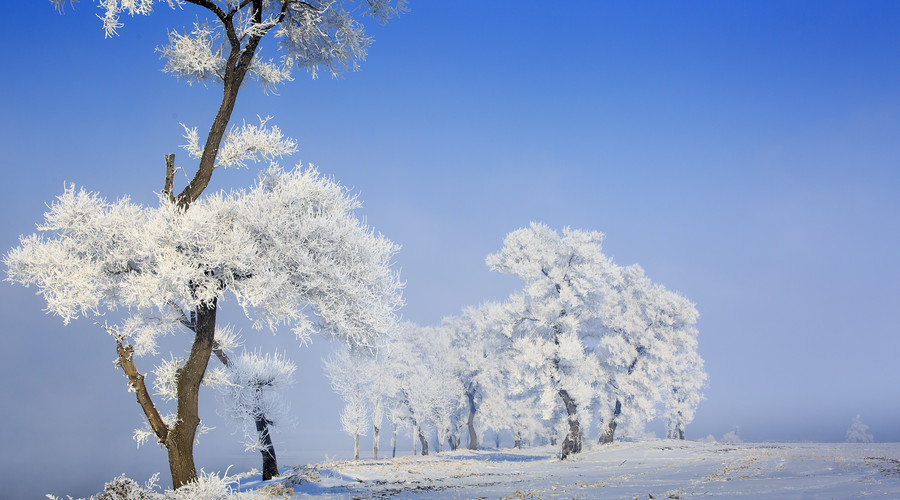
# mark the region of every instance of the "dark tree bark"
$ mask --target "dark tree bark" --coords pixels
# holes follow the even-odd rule
[[[263,464],[262,477],[263,481],[269,480],[278,475],[278,466],[273,443],[270,436],[269,427],[272,423],[272,421],[267,420],[264,415],[258,414],[255,418],[255,423],[257,432],[261,439],[264,448],[260,450]]]
[[[129,385],[136,394],[137,400],[160,443],[165,444],[167,440],[169,429],[162,419],[151,398],[144,381],[144,375],[138,371],[133,361],[133,346],[129,345],[125,346],[117,339],[117,353],[118,355],[117,364],[124,372],[129,381]]]
[[[566,407],[569,426],[569,431],[562,444],[561,459],[565,459],[571,454],[581,452],[583,436],[577,414],[577,405],[565,389],[560,389],[559,394],[563,401]]]
[[[195,338],[188,358],[176,374],[177,400],[177,420],[168,433],[165,444],[167,448],[174,489],[197,479],[196,469],[193,458],[193,448],[197,428],[200,422],[198,407],[199,388],[213,349],[217,304],[215,298],[210,304],[196,308]]]
[[[617,425],[617,420],[621,412],[622,404],[617,398],[613,414],[607,426],[599,440],[600,444],[608,444],[612,443],[614,439],[614,435]]]
[[[421,455],[424,456],[428,455],[428,443],[421,431],[421,429],[419,429],[418,433],[418,437],[421,444],[422,450],[422,451]]]

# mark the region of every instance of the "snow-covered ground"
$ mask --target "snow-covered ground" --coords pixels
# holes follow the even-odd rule
[[[295,468],[277,489],[296,498],[381,498],[397,494],[402,497],[427,498],[680,498],[703,497],[769,499],[799,499],[900,498],[900,444],[756,443],[730,444],[683,441],[653,440],[594,447],[565,461],[555,458],[556,448],[546,447],[517,450],[487,450],[447,452],[432,456],[338,462]],[[247,480],[241,488],[258,488],[260,484]]]

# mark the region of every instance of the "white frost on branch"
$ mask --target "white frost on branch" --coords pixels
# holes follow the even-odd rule
[[[194,83],[202,83],[215,78],[221,81],[224,76],[224,67],[226,59],[223,53],[223,47],[218,39],[219,35],[210,25],[195,23],[191,33],[181,34],[175,31],[169,31],[169,45],[156,49],[166,61],[164,71],[183,79],[190,85]]]
[[[49,311],[67,321],[81,316],[96,317],[112,311],[123,311],[144,327],[132,339],[136,353],[154,352],[156,338],[177,326],[173,304],[183,312],[234,297],[257,328],[287,326],[304,339],[317,325],[319,331],[361,344],[391,328],[401,302],[399,278],[389,264],[398,247],[360,222],[353,212],[361,203],[336,181],[322,177],[314,167],[285,171],[273,165],[250,190],[214,193],[197,201],[185,212],[163,197],[156,209],[135,205],[126,198],[109,203],[97,195],[69,186],[52,204],[37,234],[25,237],[4,258],[9,281],[36,286]],[[318,321],[315,326],[307,316],[312,312]]]
[[[240,53],[250,48],[255,51],[257,42],[274,31],[281,63],[255,61],[251,70],[256,72],[261,84],[269,91],[276,84],[290,79],[290,72],[296,66],[307,68],[315,79],[319,67],[323,67],[335,77],[347,69],[357,70],[359,61],[364,60],[372,38],[366,35],[363,25],[353,16],[357,13],[374,18],[382,24],[407,8],[405,0],[309,0],[301,2],[290,0],[263,0],[259,18],[254,10],[254,3],[231,0],[210,0],[207,19],[213,26],[197,24],[191,34],[170,33],[170,45],[159,49],[166,61],[165,71],[175,74],[191,83],[205,81],[215,75],[221,78],[225,73],[226,55],[235,48]],[[106,37],[115,36],[122,25],[120,15],[150,15],[155,4],[164,2],[172,8],[182,8],[185,0],[97,0]],[[50,0],[58,11],[63,12],[65,0]]]
[[[227,384],[223,384],[220,388],[226,415],[238,424],[243,434],[245,449],[249,451],[258,451],[268,449],[263,440],[265,436],[260,433],[257,424],[257,420],[264,419],[269,429],[282,423],[288,413],[289,406],[277,391],[291,384],[291,378],[296,369],[295,365],[282,354],[277,353],[273,355],[245,351],[239,356],[231,360],[231,365],[224,369],[224,374],[227,378]]]
[[[260,122],[259,126],[245,123],[241,127],[233,126],[223,139],[215,164],[216,168],[223,167],[247,167],[247,161],[260,162],[264,160],[271,161],[295,153],[297,149],[296,141],[290,138],[286,138],[277,126],[266,127],[271,117],[259,118]],[[199,137],[196,127],[190,128],[182,124],[185,131],[186,144],[181,146],[190,156],[196,159],[201,158],[203,150],[199,144]]]

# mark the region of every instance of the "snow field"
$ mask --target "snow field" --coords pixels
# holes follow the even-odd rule
[[[662,440],[596,446],[564,461],[556,458],[558,450],[551,446],[518,450],[457,451],[422,457],[337,462],[295,468],[279,480],[279,490],[295,498],[380,498],[397,495],[403,498],[586,498],[685,498],[704,497],[765,499],[900,498],[900,444],[757,443],[725,444]],[[257,487],[259,483],[242,484],[242,489]]]

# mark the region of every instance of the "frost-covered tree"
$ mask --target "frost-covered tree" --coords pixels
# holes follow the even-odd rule
[[[598,378],[596,354],[599,314],[606,297],[611,264],[600,248],[601,233],[566,229],[561,236],[545,225],[533,223],[528,227],[512,232],[505,238],[502,250],[487,257],[486,261],[491,270],[517,275],[524,281],[524,291],[511,297],[507,307],[511,324],[510,331],[524,366],[529,367],[534,384],[542,388],[541,401],[545,408],[555,408],[558,397],[566,413],[568,430],[562,444],[561,458],[582,450],[583,426],[590,417],[588,409],[597,393]]]
[[[874,435],[868,432],[868,426],[861,421],[861,415],[857,414],[847,431],[846,436],[846,441],[854,443],[874,443]]]
[[[288,411],[288,406],[278,390],[290,384],[296,366],[282,354],[263,354],[257,351],[243,351],[239,356],[229,357],[217,341],[217,347],[213,350],[226,367],[227,382],[220,385],[220,392],[223,396],[225,413],[234,420],[243,432],[245,449],[259,451],[262,456],[262,479],[267,480],[279,475],[275,450],[270,431],[285,419]]]
[[[384,330],[384,313],[398,305],[397,280],[385,270],[394,246],[376,237],[349,215],[357,202],[335,183],[321,178],[314,172],[270,170],[250,192],[221,193],[204,200],[200,198],[217,167],[244,166],[247,160],[272,159],[294,151],[296,145],[265,124],[228,128],[240,88],[249,74],[268,89],[290,79],[293,67],[307,68],[315,76],[320,66],[335,75],[348,68],[355,69],[371,43],[357,18],[368,15],[383,23],[404,8],[403,0],[165,0],[175,10],[190,4],[198,9],[187,13],[198,20],[190,32],[169,32],[169,44],[158,49],[165,60],[165,70],[190,83],[220,82],[223,96],[201,147],[197,128],[186,128],[187,151],[198,161],[192,178],[177,195],[174,187],[175,155],[167,155],[160,207],[153,209],[137,206],[125,198],[110,204],[95,194],[66,189],[38,229],[48,237],[31,236],[5,257],[10,280],[37,285],[50,310],[67,321],[82,316],[97,317],[108,311],[126,311],[120,325],[101,324],[116,338],[118,366],[124,371],[157,439],[167,448],[174,487],[179,487],[197,478],[192,446],[200,423],[196,399],[214,346],[218,304],[229,290],[245,310],[257,312],[256,326],[291,324],[302,338],[311,331],[305,308],[312,305],[325,331],[361,340]],[[155,338],[180,326],[192,331],[194,338],[188,357],[168,362],[174,371],[177,412],[169,417],[159,413],[133,357],[155,352]],[[98,0],[104,30],[109,37],[122,27],[121,15],[150,15],[158,0]],[[258,55],[263,39],[272,39],[275,59],[264,60]],[[66,0],[50,0],[62,12]],[[340,249],[362,254],[339,257]]]
[[[215,345],[216,309],[222,300],[234,299],[258,328],[276,329],[285,324],[302,340],[315,331],[362,343],[390,329],[401,301],[399,280],[388,264],[397,246],[360,223],[353,213],[360,203],[335,181],[323,177],[313,168],[286,171],[273,166],[247,191],[221,192],[196,200],[187,211],[163,195],[155,209],[136,205],[125,198],[110,203],[95,194],[68,187],[50,208],[36,234],[25,237],[5,258],[9,280],[37,287],[49,310],[67,322],[80,317],[98,318],[124,311],[126,317],[117,325],[104,324],[116,341],[118,366],[124,371],[157,440],[166,447],[175,487],[196,478],[192,447],[200,421],[196,399]],[[176,413],[168,417],[161,413],[135,363],[135,356],[156,354],[158,337],[184,326],[195,335],[188,356],[170,363],[174,372]],[[314,312],[317,324],[310,322],[309,314]]]
[[[600,233],[565,229],[561,235],[542,224],[532,223],[529,227],[512,232],[505,238],[503,250],[486,258],[491,269],[517,275],[524,280],[524,290],[511,296],[502,307],[499,322],[511,341],[506,358],[511,360],[506,375],[506,394],[536,404],[516,405],[514,399],[507,402],[507,408],[523,408],[519,417],[498,415],[493,419],[498,423],[509,419],[513,435],[524,440],[538,432],[540,419],[551,428],[551,442],[560,423],[562,427],[562,458],[579,451],[588,421],[596,415],[601,424],[601,442],[612,442],[617,425],[626,424],[632,434],[640,434],[645,423],[654,418],[662,404],[674,435],[683,436],[684,426],[691,421],[706,377],[697,350],[696,307],[688,300],[650,281],[639,266],[618,266],[602,253]],[[543,410],[539,418],[529,412],[535,405]],[[565,423],[555,418],[562,410]]]
[[[696,330],[697,310],[689,300],[650,281],[638,265],[623,267],[616,266],[612,269],[610,285],[602,312],[604,334],[601,341],[601,370],[606,378],[607,404],[612,404],[612,408],[600,406],[600,412],[604,419],[600,443],[612,442],[617,426],[625,421],[633,434],[640,434],[645,423],[655,418],[660,403],[664,403],[670,437],[683,437],[684,426],[691,421],[705,380],[702,361],[697,352]]]
[[[330,357],[324,361],[324,368],[334,390],[344,400],[345,405],[341,412],[340,419],[342,429],[348,434],[354,438],[354,459],[359,461],[359,437],[367,434],[370,416],[370,409],[367,404],[365,387],[368,383],[368,378],[364,364],[364,353],[345,345],[340,348]]]

